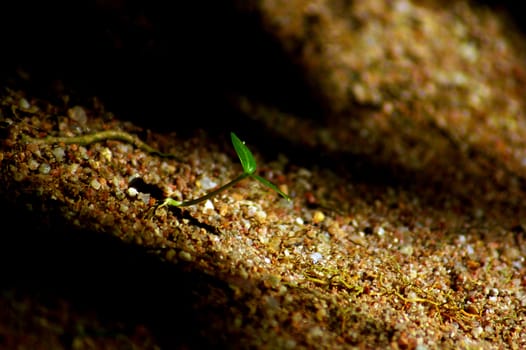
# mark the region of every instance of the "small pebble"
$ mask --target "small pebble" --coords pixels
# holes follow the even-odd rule
[[[193,260],[192,257],[192,255],[188,252],[184,251],[180,251],[178,255],[181,260],[189,262]]]
[[[102,149],[101,154],[102,158],[106,160],[107,162],[111,162],[112,158],[112,153],[110,149],[106,147]]]
[[[204,202],[204,206],[203,210],[205,211],[210,210],[215,210],[215,208],[211,200],[206,200],[205,204]]]
[[[325,217],[324,213],[320,211],[316,211],[313,216],[313,223],[318,224],[316,223],[320,223],[324,221]]]
[[[44,163],[39,166],[39,172],[42,174],[49,174],[49,173],[51,170],[51,166],[49,164],[45,163]]]
[[[65,154],[64,148],[60,147],[55,147],[52,152],[58,162],[63,162]]]
[[[214,188],[217,187],[217,183],[205,176],[205,177],[202,178],[199,183],[200,183],[201,188],[202,188],[205,190],[209,190]]]
[[[41,164],[37,161],[33,159],[30,159],[28,163],[28,168],[33,171],[37,169],[40,165]]]
[[[120,205],[120,210],[122,213],[126,213],[129,209],[129,207],[127,205],[123,204]]]
[[[68,110],[68,116],[73,120],[80,124],[82,126],[84,126],[87,122],[87,115],[83,107],[78,106],[74,106]]]
[[[171,260],[175,257],[176,253],[177,252],[173,249],[171,249],[166,252],[166,259],[170,261]]]
[[[22,98],[19,101],[19,107],[22,109],[26,109],[26,110],[30,108],[31,106],[27,100],[28,99]]]
[[[151,195],[148,193],[139,193],[138,196],[145,204],[148,204],[150,200]]]
[[[101,188],[101,185],[99,181],[96,180],[98,179],[93,179],[90,183],[90,184],[93,189],[98,190]]]
[[[473,327],[471,334],[472,332],[472,334],[475,339],[479,337],[483,332],[483,328],[479,326],[474,328]]]
[[[318,263],[323,257],[321,253],[317,252],[313,252],[315,253],[311,253],[310,256],[311,259],[314,264]]]
[[[138,193],[137,189],[133,188],[135,187],[129,187],[127,191],[129,196],[132,197],[136,197]]]

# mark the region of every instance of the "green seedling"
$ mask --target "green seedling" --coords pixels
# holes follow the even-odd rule
[[[195,205],[208,199],[231,187],[237,183],[248,177],[250,177],[258,181],[267,187],[275,191],[285,199],[290,200],[290,197],[282,191],[274,184],[268,180],[260,176],[255,173],[257,168],[256,161],[252,153],[244,143],[231,131],[231,139],[232,143],[241,163],[244,172],[231,181],[226,184],[203,196],[196,199],[185,201],[178,201],[169,197],[164,200],[156,209],[166,206],[181,207]]]

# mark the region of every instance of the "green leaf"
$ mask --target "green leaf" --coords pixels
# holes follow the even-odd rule
[[[231,140],[235,150],[239,158],[242,165],[243,169],[246,174],[253,174],[256,170],[256,161],[253,155],[246,145],[231,131]]]
[[[290,201],[291,199],[288,195],[283,192],[274,184],[268,180],[256,174],[251,174],[250,176],[262,183],[264,185],[280,194],[282,197]]]

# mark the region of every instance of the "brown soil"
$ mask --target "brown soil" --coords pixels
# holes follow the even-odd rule
[[[211,16],[199,17],[210,38],[190,33],[197,57],[178,60],[164,51],[170,32],[185,37],[161,10],[137,9],[126,3],[99,4],[95,12],[108,20],[100,27],[92,23],[87,33],[104,33],[105,44],[60,48],[55,60],[70,49],[74,56],[88,48],[85,59],[123,47],[131,52],[155,52],[119,66],[122,52],[95,61],[87,74],[73,64],[46,72],[42,64],[5,66],[0,99],[1,140],[0,165],[1,216],[5,225],[1,237],[0,347],[12,349],[110,349],[269,348],[518,349],[526,347],[526,221],[526,103],[526,54],[523,33],[511,25],[511,19],[492,8],[457,0],[446,8],[429,1],[370,1],[366,2],[280,1],[262,0],[219,6],[221,17],[238,20],[220,35],[237,33],[248,23],[260,29],[216,45]],[[244,140],[257,158],[258,172],[292,197],[290,202],[250,178],[205,202],[190,207],[153,209],[166,195],[181,200],[196,198],[236,177],[242,170],[227,134],[231,130]],[[68,142],[103,131],[115,131],[138,138],[154,149],[175,156],[168,158],[125,140],[105,139],[94,142]],[[256,67],[268,62],[264,73]],[[15,49],[25,46],[13,39]]]

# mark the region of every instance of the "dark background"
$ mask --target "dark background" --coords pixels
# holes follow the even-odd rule
[[[40,94],[56,95],[53,83],[59,80],[80,96],[99,96],[107,107],[121,118],[149,124],[147,127],[180,130],[198,128],[231,130],[231,124],[239,123],[239,117],[228,102],[227,96],[239,93],[305,117],[316,117],[322,114],[313,93],[306,88],[300,69],[289,61],[278,45],[260,26],[257,14],[249,10],[248,1],[185,1],[170,5],[161,1],[138,1],[110,0],[106,1],[53,1],[49,2],[15,1],[8,5],[3,2],[0,6],[0,30],[2,50],[2,70],[8,74],[19,68],[31,72],[30,88]],[[523,30],[526,24],[517,2],[487,0],[478,2],[498,11],[509,11],[511,18]]]
[[[0,29],[5,63],[3,67],[8,73],[14,69],[21,68],[31,73],[30,87],[39,94],[56,95],[52,83],[58,79],[79,95],[101,97],[104,104],[120,118],[150,123],[149,127],[169,127],[175,130],[197,128],[225,128],[236,121],[226,97],[232,94],[242,93],[291,111],[307,113],[315,108],[304,86],[299,70],[289,63],[277,44],[259,28],[257,16],[249,11],[238,12],[235,1],[180,2],[169,7],[166,2],[102,1],[97,2],[75,1],[65,2],[18,3],[10,6],[0,5]]]

